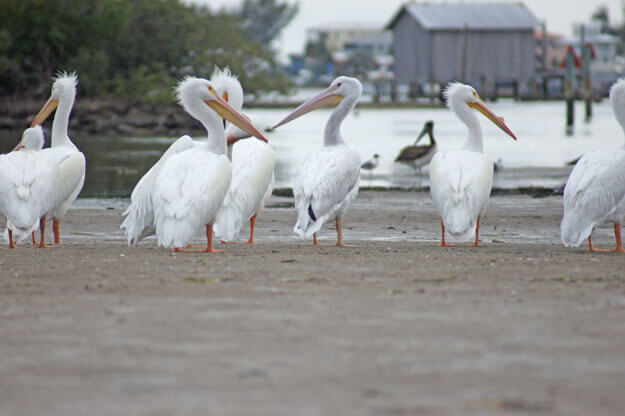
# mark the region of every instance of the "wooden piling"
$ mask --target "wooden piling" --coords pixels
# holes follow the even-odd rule
[[[566,59],[564,89],[564,95],[566,102],[566,135],[573,135],[574,125],[574,109],[575,87],[574,89],[575,78],[574,74],[575,70],[575,52],[572,46],[567,49]]]

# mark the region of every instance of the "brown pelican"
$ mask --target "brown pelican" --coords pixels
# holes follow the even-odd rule
[[[418,170],[429,163],[437,150],[437,146],[433,134],[433,126],[434,124],[431,120],[426,122],[422,130],[413,145],[404,147],[394,161],[399,162]],[[417,146],[418,143],[427,133],[430,141],[428,145]]]

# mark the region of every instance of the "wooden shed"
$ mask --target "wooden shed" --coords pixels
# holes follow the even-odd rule
[[[535,48],[534,29],[540,23],[523,3],[468,3],[409,3],[402,6],[385,28],[393,31],[393,46],[395,77],[397,84],[423,84],[431,82],[444,83],[453,80],[459,80],[478,86],[483,79],[500,83],[517,82],[523,85],[535,74]]]

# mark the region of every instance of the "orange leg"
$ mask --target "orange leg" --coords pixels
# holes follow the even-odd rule
[[[617,252],[625,253],[625,248],[623,248],[622,240],[621,235],[621,224],[614,224],[614,230],[616,241],[616,248],[612,251]]]
[[[476,229],[476,235],[475,239],[474,246],[480,246],[479,241],[479,230],[480,226],[481,216],[478,216],[477,220]]]
[[[324,246],[324,244],[319,243],[317,239],[317,235],[315,232],[313,235],[313,244],[316,246]]]
[[[54,221],[53,219],[53,224],[54,240],[55,244],[60,244],[60,220],[55,219]]]
[[[13,239],[12,230],[9,229],[8,231],[9,241],[9,249],[14,249],[15,247]]]
[[[441,241],[440,246],[442,247],[446,247],[455,246],[452,244],[447,244],[445,240],[445,227],[443,222],[441,218]]]
[[[206,225],[207,244],[206,249],[200,250],[191,250],[184,248],[174,248],[174,252],[196,252],[196,253],[200,252],[219,253],[224,252],[224,250],[217,250],[213,248],[213,228],[212,224],[210,225]]]
[[[241,241],[230,241],[220,240],[221,245],[222,244],[257,244],[254,240],[254,234],[256,219],[256,215],[253,215],[250,219],[250,236],[247,242]]]
[[[336,244],[337,246],[346,247],[357,247],[357,245],[349,245],[344,243],[342,235],[342,219],[337,217],[335,220],[337,235],[338,240]]]
[[[250,219],[250,236],[248,242],[250,244],[255,244],[254,238],[254,234],[256,219],[256,215],[253,215]]]
[[[54,246],[49,246],[45,244],[45,229],[47,220],[45,216],[40,219],[40,244],[36,247],[41,248],[50,248]]]
[[[33,245],[37,245],[36,233],[33,231],[31,236],[32,240],[32,243]]]

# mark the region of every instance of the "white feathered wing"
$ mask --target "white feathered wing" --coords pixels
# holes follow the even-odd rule
[[[254,215],[258,214],[271,194],[274,182],[274,173],[275,157],[273,148],[268,144],[253,138],[239,141],[234,144],[232,154],[232,180],[222,206],[217,215],[214,229],[217,236],[224,240],[229,241],[236,237],[245,223]]]
[[[577,163],[570,175],[565,187],[563,199],[564,213],[561,223],[561,239],[564,245],[578,247],[584,240],[588,238],[594,228],[610,221],[621,222],[625,221],[625,148],[594,151],[583,156]]]
[[[311,153],[305,160],[297,174],[293,190],[294,194],[297,217],[294,232],[303,237],[310,237],[320,229],[325,221],[344,215],[358,193],[361,161],[358,152],[343,145],[328,146]]]
[[[430,166],[430,190],[433,201],[439,212],[446,229],[455,240],[463,242],[469,241],[475,237],[477,217],[483,213],[488,203],[491,191],[494,169],[492,160],[480,153],[464,150],[453,150],[444,152],[438,152],[432,159]]]

